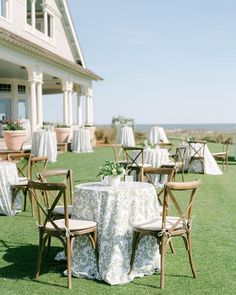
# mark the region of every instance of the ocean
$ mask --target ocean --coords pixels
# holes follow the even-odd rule
[[[223,124],[157,124],[162,127],[166,130],[173,130],[177,131],[186,130],[197,130],[210,131],[214,131],[232,133],[236,132],[236,123],[227,123]],[[149,132],[152,126],[156,126],[158,125],[156,124],[136,124],[135,126],[135,130],[139,132]],[[112,126],[108,124],[99,124],[95,127],[102,128],[109,128]]]

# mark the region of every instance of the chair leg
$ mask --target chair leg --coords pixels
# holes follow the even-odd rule
[[[135,258],[135,253],[138,245],[139,239],[139,237],[140,233],[133,231],[133,235],[132,248],[132,252],[130,262],[130,269],[128,273],[129,276],[131,272],[132,271]]]
[[[194,278],[196,278],[196,273],[193,261],[192,252],[192,246],[191,237],[189,233],[187,236],[189,248],[188,250],[189,260],[191,268],[193,275]]]
[[[36,271],[35,278],[38,279],[40,272],[41,264],[42,260],[43,246],[44,245],[43,240],[43,235],[41,230],[39,228],[39,250],[37,262]]]
[[[24,204],[23,211],[26,211],[27,197],[27,189],[25,189],[23,190],[24,200]]]
[[[70,237],[66,237],[66,250],[67,266],[67,285],[70,290],[72,287],[72,283],[71,266],[71,239]]]
[[[164,237],[162,237],[160,245],[161,262],[161,272],[160,276],[161,274],[160,283],[160,288],[163,289],[164,287],[165,270],[165,258],[166,248],[165,250],[166,246],[166,242]]]

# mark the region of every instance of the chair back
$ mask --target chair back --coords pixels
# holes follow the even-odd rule
[[[229,147],[230,143],[231,145],[231,140],[227,139],[227,140],[223,142],[223,150],[222,151],[226,153],[228,153]]]
[[[24,177],[29,178],[30,174],[30,163],[31,153],[11,153],[9,154],[8,155],[8,161],[14,162],[16,164],[17,168],[18,174],[20,177]]]
[[[149,182],[147,183],[151,183],[156,189],[160,187],[161,187],[161,190],[158,192],[157,190],[157,195],[158,201],[162,206],[163,201],[161,198],[162,195],[164,191],[163,186],[164,188],[164,183],[169,182],[174,180],[175,174],[175,168],[160,168],[148,167],[144,167],[143,170],[143,180]]]
[[[69,229],[68,204],[66,189],[66,184],[62,183],[43,183],[36,181],[29,180],[29,189],[31,196],[35,201],[37,207],[38,217],[38,225],[43,231],[46,226],[50,226],[57,231],[60,235],[64,234],[62,230],[55,224],[54,211],[55,207],[57,206],[59,202],[63,203],[64,207],[64,213],[65,227]],[[51,201],[48,205],[45,201],[45,195],[49,196],[53,196],[52,203]]]
[[[173,144],[168,142],[168,143],[161,142],[157,144],[156,143],[156,147],[158,147],[164,149],[168,149],[168,152],[170,152],[173,147]]]
[[[69,200],[71,205],[73,204],[73,178],[72,171],[71,169],[65,170],[67,169],[56,169],[54,170],[49,170],[43,171],[38,174],[38,178],[41,182],[46,183],[63,183],[66,185],[67,195],[69,196]],[[46,202],[48,203],[50,202],[50,198],[47,197],[47,194],[45,194],[46,200],[47,198]]]
[[[145,150],[141,147],[123,147],[124,152],[126,161],[127,161],[127,166],[130,167],[136,167],[138,168],[143,166],[144,162],[143,150]]]
[[[48,157],[46,156],[39,156],[37,157],[31,157],[30,162],[30,178],[31,180],[36,179],[38,173],[39,173],[45,170],[47,166],[48,162]]]
[[[162,230],[166,232],[168,236],[174,234],[175,229],[176,230],[188,232],[191,230],[192,215],[192,211],[193,203],[195,199],[197,190],[201,184],[201,180],[196,180],[191,182],[169,182],[165,184],[164,199],[163,205],[162,222]],[[169,211],[171,205],[172,207],[171,211],[175,210],[175,215],[177,218],[174,224],[167,230],[166,225],[167,215]],[[181,226],[179,230],[180,224]]]
[[[205,151],[206,141],[188,141],[189,147],[190,158],[195,159],[193,158],[199,159],[203,159],[204,157]]]
[[[187,146],[180,146],[176,148],[175,159],[176,163],[177,162],[183,163],[186,160],[187,156]]]
[[[121,144],[115,144],[111,145],[112,150],[113,150],[115,161],[116,162],[125,162],[125,157],[123,147]]]

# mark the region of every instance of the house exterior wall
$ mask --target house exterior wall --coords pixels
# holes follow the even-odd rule
[[[45,36],[45,34],[37,30],[32,30],[32,27],[26,23],[26,0],[11,0],[11,20],[7,20],[0,16],[0,26],[40,46],[60,56],[62,56],[70,61],[74,62],[74,58],[61,20],[61,15],[56,4],[54,0],[47,0],[46,2],[49,6],[50,11],[53,15],[53,25],[54,31],[53,38],[49,38]]]

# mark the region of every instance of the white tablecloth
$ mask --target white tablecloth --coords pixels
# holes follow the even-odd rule
[[[32,152],[33,156],[48,156],[48,162],[56,162],[57,156],[57,146],[56,135],[54,131],[48,130],[40,130],[42,131],[37,131],[33,132],[32,141]]]
[[[206,144],[204,154],[204,158],[205,174],[212,175],[221,175],[222,173],[222,172],[214,158],[209,150],[208,146]],[[197,172],[195,173],[203,172],[202,170],[202,166],[199,160],[194,160],[192,164],[191,163],[192,170],[191,168],[190,172]],[[189,156],[193,153],[193,149],[192,151],[189,145],[186,147],[188,148],[187,153],[186,152],[187,158],[185,164],[185,168],[188,169],[187,165]],[[194,144],[195,145],[197,150],[198,143]]]
[[[71,147],[73,152],[81,153],[92,152],[93,152],[92,146],[91,143],[90,132],[88,129],[84,128],[79,128],[74,130],[73,131],[73,135]]]
[[[20,119],[20,123],[25,130],[26,132],[26,141],[30,141],[31,139],[31,128],[29,119]]]
[[[88,238],[84,237],[80,237],[75,239],[73,250],[72,265],[72,274],[75,276],[84,275],[90,278],[102,280],[112,285],[128,283],[135,277],[153,273],[155,268],[159,268],[159,251],[156,241],[153,237],[144,237],[139,245],[135,260],[134,270],[130,276],[126,275],[129,271],[132,239],[132,231],[131,224],[141,222],[159,216],[158,205],[155,189],[151,184],[134,182],[130,183],[121,182],[119,186],[110,186],[99,183],[92,183],[77,185],[75,193],[73,211],[72,217],[78,219],[92,220],[98,223],[99,266],[100,275],[97,271],[95,255]]]
[[[134,135],[132,127],[128,126],[124,126],[126,127],[123,127],[121,133],[122,131],[121,140],[121,144],[126,147],[131,147],[135,146],[135,142]]]
[[[165,133],[164,129],[161,127],[156,126],[152,127],[150,132],[149,139],[149,140],[151,144],[157,144],[161,142],[166,143],[168,143],[169,142]]]
[[[16,212],[20,210],[21,205],[20,201],[20,197],[17,197],[14,203],[14,207],[12,210],[11,207],[12,194],[11,189],[11,184],[16,183],[18,180],[18,176],[16,164],[11,162],[4,161],[0,161],[0,214],[2,214],[12,216],[16,214]]]

